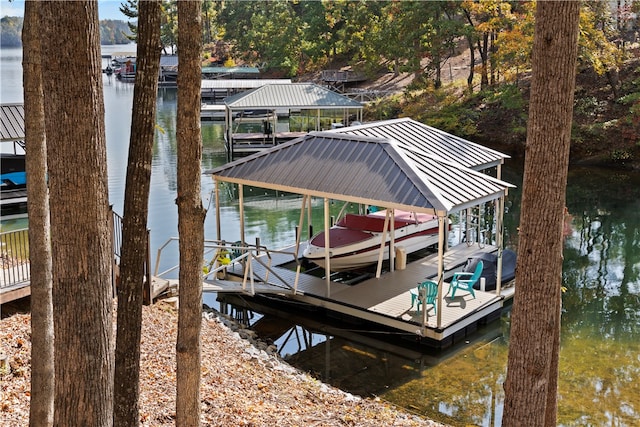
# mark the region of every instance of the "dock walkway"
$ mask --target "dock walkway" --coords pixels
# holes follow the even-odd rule
[[[436,306],[441,312],[441,324],[437,326],[437,317],[431,306],[427,313],[426,326],[422,328],[422,312],[411,306],[411,290],[421,281],[437,278],[437,255],[433,254],[407,264],[405,269],[385,273],[379,278],[370,278],[353,285],[332,281],[328,290],[326,279],[304,273],[300,273],[296,291],[285,286],[271,275],[268,283],[254,284],[254,293],[280,294],[285,298],[324,308],[398,330],[427,337],[447,346],[456,337],[476,329],[478,325],[498,315],[506,298],[512,297],[512,290],[508,290],[500,296],[493,292],[475,291],[475,298],[463,291],[453,299],[447,296],[448,281],[455,271],[460,271],[468,258],[481,253],[488,253],[497,251],[496,246],[468,246],[464,243],[448,249],[445,255],[445,269],[443,295],[443,303]],[[283,265],[292,261],[291,256],[271,254],[271,269],[293,286],[296,274],[294,270]],[[204,291],[252,293],[248,284],[243,290],[241,282],[212,280],[204,283]],[[251,267],[257,277],[265,277],[266,269],[256,261]],[[242,265],[238,264],[228,270],[230,276],[243,277]]]

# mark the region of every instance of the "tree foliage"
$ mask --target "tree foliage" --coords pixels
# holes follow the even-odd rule
[[[100,28],[100,41],[102,45],[123,44],[127,44],[132,41],[129,37],[131,33],[126,22],[119,20],[102,20],[99,22]],[[22,17],[7,17],[0,18],[0,47],[5,48],[18,47],[22,47],[21,35],[24,21]]]
[[[307,1],[279,0],[250,2],[236,0],[215,3],[218,13],[213,17],[219,36],[233,46],[235,57],[249,64],[281,69],[293,76],[314,66],[323,66],[333,60],[344,61],[367,71],[386,67],[396,72],[413,72],[433,80],[437,87],[440,83],[440,72],[450,54],[455,52],[457,42],[467,37],[480,57],[479,69],[481,87],[518,80],[522,73],[529,71],[534,23],[534,2],[518,2],[501,0],[424,2],[420,1]],[[620,36],[639,26],[630,13],[638,2],[624,1],[619,10],[612,9],[610,3],[594,1],[582,3],[579,63],[600,73],[616,68],[621,57],[619,44]]]

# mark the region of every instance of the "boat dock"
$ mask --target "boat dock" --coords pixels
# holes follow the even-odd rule
[[[240,222],[240,240],[231,250],[237,253],[214,271],[227,270],[228,279],[205,279],[205,290],[220,292],[239,292],[259,298],[266,293],[274,303],[288,302],[291,307],[306,306],[341,316],[345,322],[369,323],[372,330],[383,329],[412,337],[435,347],[444,348],[477,329],[479,325],[498,318],[505,304],[513,294],[512,290],[502,289],[503,218],[505,198],[512,185],[500,179],[504,155],[408,119],[400,119],[345,127],[323,132],[313,132],[275,148],[207,171],[216,183],[216,200],[220,200],[220,183],[238,185]],[[324,269],[310,268],[303,256],[305,246],[298,231],[296,245],[284,251],[270,251],[258,245],[246,246],[243,189],[246,185],[300,195],[300,215],[296,230],[307,230],[312,222],[312,199],[323,200],[324,248]],[[359,255],[370,248],[354,248],[352,253],[333,252],[330,248],[348,245],[348,241],[332,237],[331,203],[336,200],[345,203],[339,217],[348,205],[358,206],[361,213],[370,206],[387,212],[379,246],[375,273],[352,280],[338,281],[339,275],[324,272],[345,270],[337,263],[333,269],[330,260]],[[399,211],[437,216],[438,230],[437,253],[425,255],[407,264],[401,250],[403,239],[389,223]],[[497,290],[492,292],[477,291],[474,296],[464,291],[450,298],[448,281],[465,265],[469,258],[496,252],[496,272]],[[431,304],[412,305],[417,286],[426,279],[439,284],[435,311]],[[451,215],[459,215],[460,237],[457,242],[449,242],[447,225]],[[216,221],[217,242],[222,242],[222,225]],[[216,217],[220,219],[220,204],[216,204]],[[305,240],[314,238],[310,231]],[[444,158],[456,158],[456,163]]]
[[[386,272],[378,278],[372,277],[353,284],[347,284],[332,280],[328,288],[325,278],[302,272],[296,277],[293,247],[274,252],[265,252],[251,259],[251,265],[235,262],[226,268],[227,278],[222,280],[213,278],[205,280],[203,287],[204,292],[238,293],[250,296],[267,294],[281,297],[281,303],[303,303],[311,307],[325,309],[349,319],[369,322],[385,330],[392,330],[414,336],[432,347],[446,348],[459,341],[477,329],[479,325],[485,324],[499,317],[504,305],[513,297],[513,287],[502,288],[502,292],[476,290],[474,299],[468,292],[461,292],[453,298],[445,295],[449,286],[447,281],[456,271],[460,271],[469,257],[497,251],[497,247],[488,245],[482,247],[460,243],[445,252],[445,268],[442,304],[436,304],[442,316],[439,327],[434,309],[429,306],[423,324],[423,312],[411,304],[411,290],[424,280],[438,280],[437,254],[430,254],[407,264],[405,269]],[[254,277],[244,275],[251,270]],[[301,244],[300,253],[305,248]]]

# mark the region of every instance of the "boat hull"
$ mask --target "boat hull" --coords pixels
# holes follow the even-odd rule
[[[330,270],[335,271],[343,271],[361,268],[377,263],[383,246],[384,212],[367,215],[349,215],[329,230],[330,254]],[[418,218],[408,219],[407,213],[401,212],[395,217],[394,241],[395,247],[402,247],[406,253],[411,253],[437,244],[439,239],[437,217],[430,215],[422,215]],[[324,239],[325,233],[321,232],[312,238],[303,253],[304,257],[322,268],[326,268]],[[383,260],[389,260],[390,232],[387,232],[383,251]]]

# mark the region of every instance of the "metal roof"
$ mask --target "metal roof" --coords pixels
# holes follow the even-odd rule
[[[253,90],[226,98],[224,103],[231,109],[257,109],[280,108],[311,109],[342,109],[346,108],[363,109],[362,104],[338,93],[312,83],[294,83],[290,84],[278,84],[264,85]]]
[[[269,84],[291,84],[291,79],[203,79],[201,82],[201,89],[252,89]]]
[[[452,212],[503,196],[512,185],[460,165],[426,154],[417,154],[393,140],[329,132],[313,132],[301,138],[205,172],[212,175],[217,180],[314,196],[401,209],[427,212],[440,211]]]
[[[252,67],[238,66],[234,67],[214,66],[208,67],[202,67],[202,72],[206,74],[260,74],[260,69],[256,67]]]
[[[395,140],[406,147],[406,151],[413,151],[417,153],[426,153],[477,170],[482,170],[502,164],[510,156],[491,149],[408,118],[395,119],[341,128],[331,131],[339,133],[391,139]]]
[[[161,55],[159,65],[162,69],[162,67],[177,67],[178,65],[178,56],[176,55]]]
[[[25,139],[25,129],[24,106],[23,104],[2,104],[0,107],[0,142],[15,141],[20,141]]]

